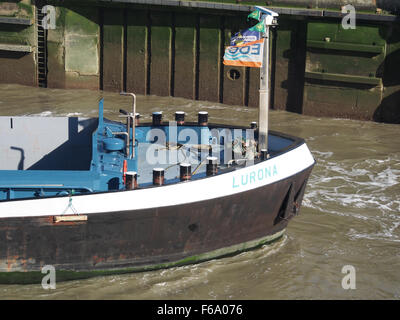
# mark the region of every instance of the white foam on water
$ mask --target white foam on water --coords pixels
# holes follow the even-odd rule
[[[389,232],[378,233],[374,234],[366,233],[359,233],[353,232],[355,233],[348,233],[348,235],[352,240],[359,239],[378,240],[391,242],[400,243],[400,239]]]
[[[53,116],[54,113],[51,111],[42,111],[44,112],[33,114],[31,114],[28,116],[47,117]]]
[[[83,114],[78,112],[74,112],[72,113],[68,113],[64,116],[71,117],[81,116]]]
[[[309,180],[302,206],[317,210],[321,212],[340,216],[344,216],[367,222],[380,231],[374,232],[352,232],[347,235],[352,239],[358,239],[362,238],[390,240],[396,242],[400,241],[400,233],[398,229],[400,221],[400,154],[389,154],[385,158],[375,159],[362,159],[354,165],[354,159],[333,161],[331,158],[333,154],[327,152],[313,151],[318,162]]]
[[[327,151],[329,152],[324,152],[316,150],[312,150],[312,154],[316,156],[316,158],[322,158],[326,159],[331,157],[333,154],[333,152]],[[308,139],[310,139],[309,137]],[[313,139],[315,139],[314,137]]]
[[[225,110],[226,108],[226,106],[218,105],[205,105],[201,106],[201,109],[219,110]]]

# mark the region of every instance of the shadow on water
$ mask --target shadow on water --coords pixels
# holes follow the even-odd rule
[[[376,110],[373,117],[374,121],[381,122],[397,124],[400,124],[400,89],[398,91],[384,98],[379,106]]]

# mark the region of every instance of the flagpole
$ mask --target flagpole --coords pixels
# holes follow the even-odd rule
[[[265,33],[263,34],[264,42],[264,52],[262,66],[260,69],[260,79],[259,102],[259,140],[258,138],[259,146],[259,152],[263,149],[268,150],[268,124],[269,102],[269,24],[268,26],[264,17]]]
[[[260,70],[259,108],[258,143],[258,151],[261,152],[264,148],[268,158],[268,122],[270,86],[269,80],[270,76],[269,75],[270,37],[270,26],[275,27],[277,24],[277,18],[279,14],[267,8],[259,6],[255,6],[256,11],[252,12],[248,17],[261,21],[258,24],[248,29],[252,31],[259,31],[264,39],[263,43],[262,64]],[[230,65],[238,65],[237,61],[229,61],[232,60],[238,60],[238,56],[232,56],[237,52],[237,48],[231,52],[225,52],[224,59],[224,64]],[[258,58],[261,54],[261,49],[258,56]],[[235,62],[235,64],[231,63]]]

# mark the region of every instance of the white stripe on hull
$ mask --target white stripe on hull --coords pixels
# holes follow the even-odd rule
[[[314,164],[314,159],[305,143],[300,146],[286,153],[263,162],[227,173],[203,179],[158,187],[119,192],[102,193],[58,198],[48,198],[0,202],[0,218],[14,217],[43,216],[67,214],[84,214],[146,209],[184,204],[218,198],[255,189],[287,178],[304,170]]]

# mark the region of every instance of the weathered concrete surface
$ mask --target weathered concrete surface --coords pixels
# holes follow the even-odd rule
[[[66,88],[86,88],[97,89],[99,85],[99,39],[98,8],[83,7],[66,11],[65,22],[65,31],[64,35],[65,55]]]
[[[47,67],[48,65],[47,82],[47,86],[50,88],[65,88],[65,80],[66,76],[65,69],[64,37],[64,29],[63,25],[64,17],[65,12],[61,9],[57,8],[56,13],[56,30],[48,30],[47,50],[48,54]]]
[[[221,29],[220,31],[221,20],[221,16],[204,15],[200,15],[199,30],[199,67],[198,71],[199,75],[198,92],[198,99],[203,100],[220,101],[220,82],[221,54],[220,46],[221,36]]]
[[[98,8],[82,7],[73,7],[69,8],[59,7],[56,11],[56,30],[49,29],[47,46],[48,52],[48,87],[63,88],[78,88],[99,89],[99,66],[100,62],[99,55],[99,38],[100,30],[99,25]]]
[[[33,18],[33,10],[32,1],[30,0],[26,0],[14,1],[11,0],[7,1],[1,1],[0,4],[0,16],[8,17],[23,18]]]
[[[27,53],[32,52],[32,48],[31,46],[23,45],[16,45],[4,44],[0,44],[0,51],[18,52],[23,52]]]
[[[196,25],[196,15],[192,14],[177,13],[175,16],[175,46],[174,51],[175,57],[174,72],[174,86],[173,91],[174,95],[190,99],[195,99],[196,89],[196,38],[197,34]]]
[[[220,99],[225,103],[235,105],[245,105],[248,99],[248,95],[246,91],[246,80],[247,82],[246,67],[238,67],[226,66],[221,63],[222,81],[223,95]],[[228,17],[230,16],[224,18],[224,47],[229,45],[231,36],[233,36],[237,31],[245,29],[246,25],[245,20],[238,19],[235,17]]]
[[[119,92],[123,90],[123,27],[124,15],[122,9],[115,8],[105,8],[103,11],[103,37],[102,42],[103,54],[102,61],[103,79],[102,88],[107,91],[112,91]]]
[[[98,42],[97,39],[89,35],[71,34],[67,34],[65,38],[65,72],[78,72],[81,76],[88,75],[97,75],[99,71],[99,67],[98,50],[97,46]]]
[[[275,109],[301,113],[303,112],[302,106],[304,82],[305,47],[307,22],[300,20],[281,19],[279,28],[274,33],[274,40],[271,45],[272,49],[272,66],[275,66],[275,70],[272,70],[272,79],[271,84],[273,91],[273,98],[272,104]]]
[[[19,9],[17,3],[9,2],[3,2],[1,3],[0,4],[0,15],[3,16],[14,16],[18,14]]]
[[[152,94],[164,96],[169,96],[171,93],[172,55],[172,12],[161,12],[153,11],[150,16],[151,26],[150,30],[151,34],[150,47],[151,45],[150,66],[150,82],[149,93]]]
[[[126,90],[129,92],[134,92],[140,94],[145,94],[149,92],[148,89],[148,49],[149,45],[148,41],[149,33],[148,27],[149,21],[149,12],[146,10],[137,10],[133,9],[127,11],[127,24],[126,28],[127,32],[127,54],[126,52],[127,59],[126,63],[127,67],[126,74]]]
[[[385,26],[358,25],[355,30],[346,30],[342,28],[335,22],[308,22],[307,39],[306,72],[313,72],[317,74],[336,75],[325,78],[338,80],[324,80],[306,79],[304,90],[303,113],[311,115],[356,118],[368,120],[373,119],[376,108],[380,103],[383,89],[382,85],[368,84],[353,75],[372,79],[382,77],[379,67],[385,60],[384,49],[381,53],[371,52],[361,52],[355,45],[352,51],[335,50],[314,48],[309,42],[326,38],[337,44],[346,43],[384,47],[385,40],[382,36]]]
[[[35,47],[36,47],[34,31],[34,26],[26,23],[22,23],[16,19],[33,19],[33,11],[28,0],[24,0],[17,3],[14,1],[4,1],[0,3],[0,16],[4,17],[0,26],[0,83],[17,83],[27,85],[36,85]]]
[[[33,86],[36,85],[36,79],[35,77],[36,71],[33,53],[15,52],[4,51],[0,50],[0,83],[14,83]]]

